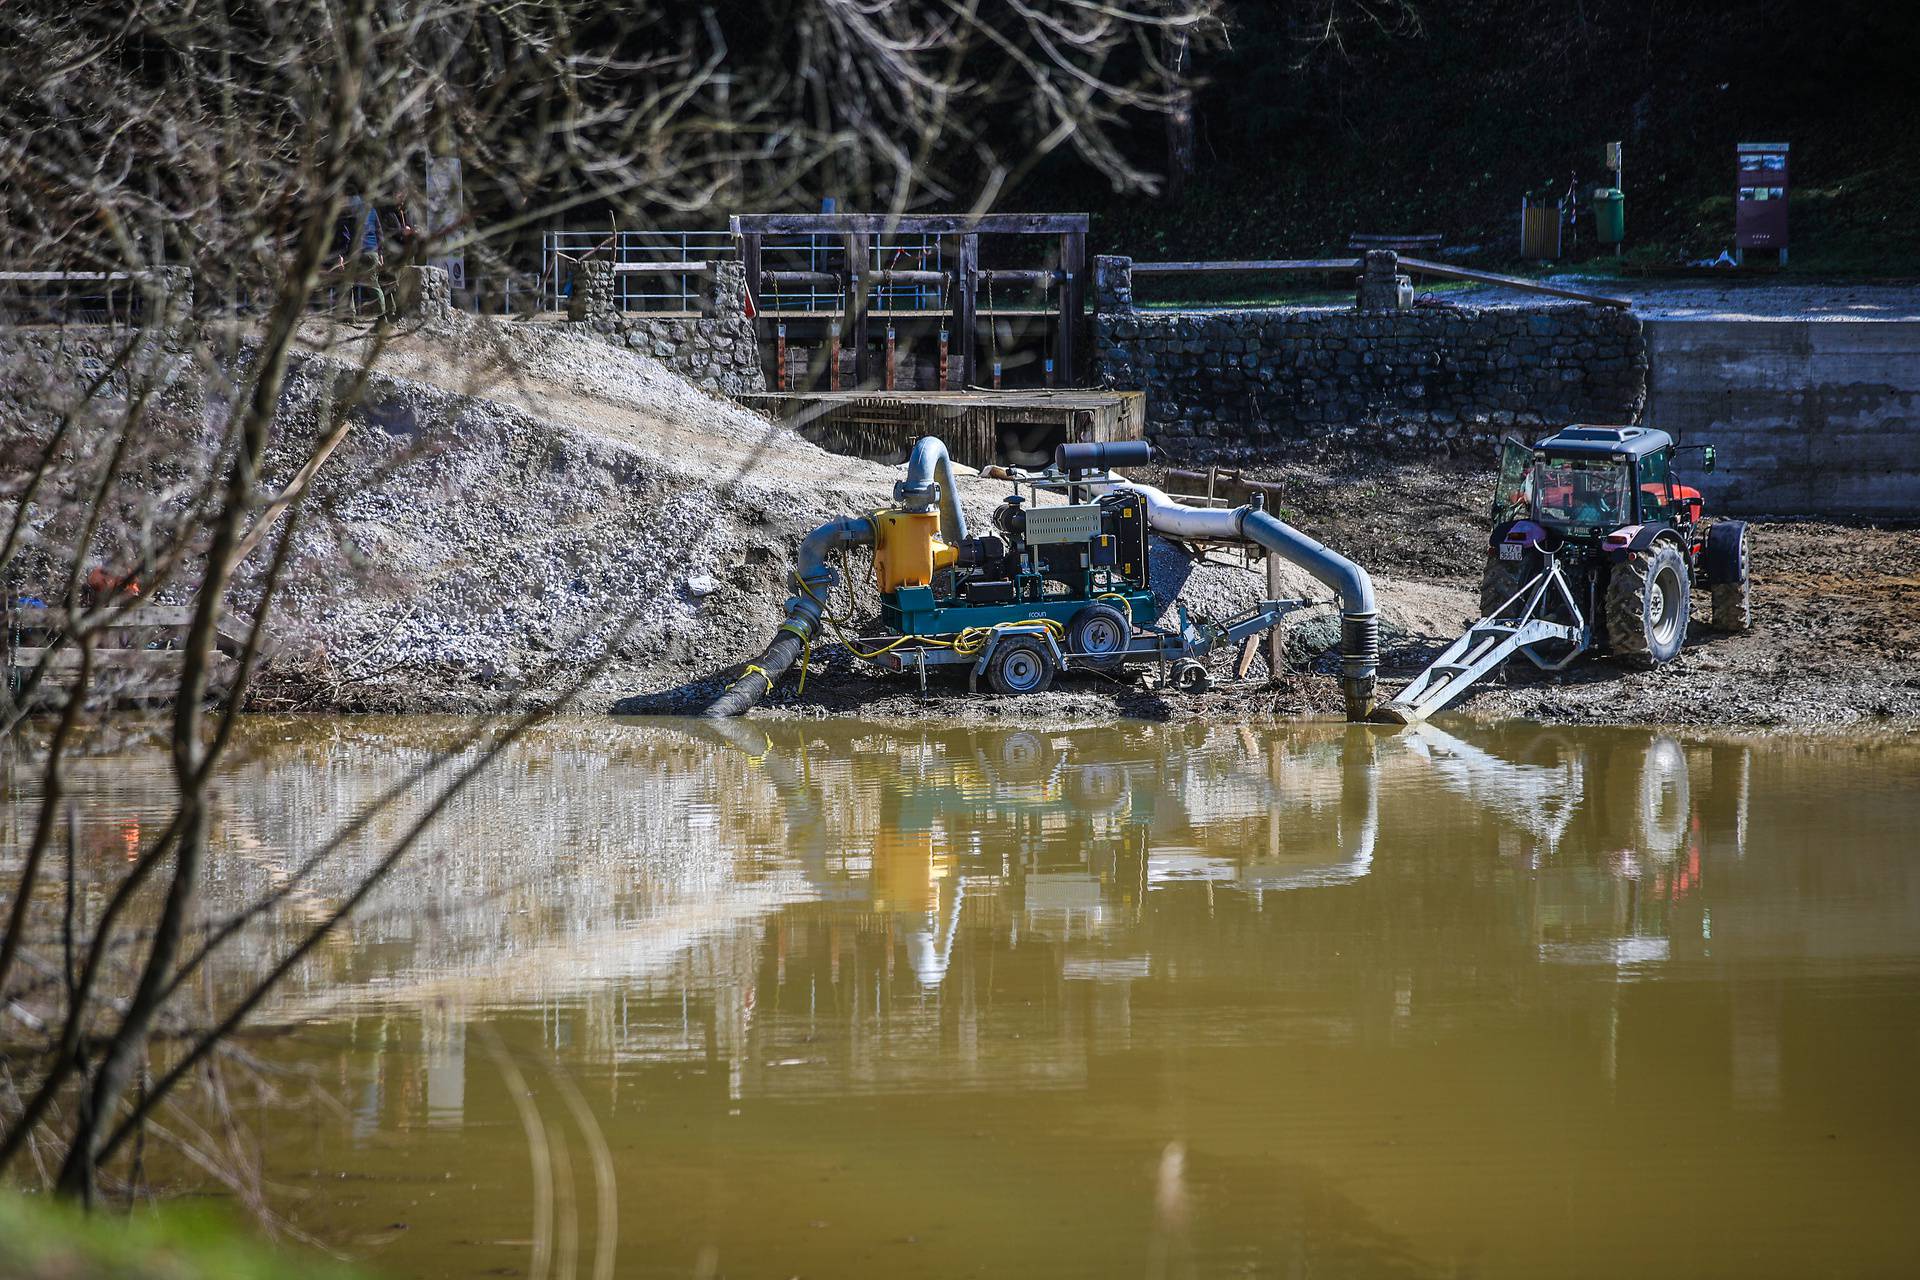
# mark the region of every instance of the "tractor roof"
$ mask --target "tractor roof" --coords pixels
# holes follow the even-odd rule
[[[1614,455],[1623,453],[1636,458],[1670,447],[1673,441],[1665,432],[1650,428],[1636,427],[1572,425],[1535,444],[1535,450],[1561,455],[1571,454]]]

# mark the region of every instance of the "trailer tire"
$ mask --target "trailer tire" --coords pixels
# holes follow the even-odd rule
[[[1519,566],[1518,562],[1507,562],[1490,555],[1487,559],[1480,590],[1480,608],[1482,617],[1489,616],[1498,608],[1519,591],[1523,583],[1518,572]]]
[[[1655,666],[1674,660],[1684,646],[1691,609],[1688,567],[1684,555],[1670,542],[1662,539],[1643,551],[1634,552],[1613,568],[1607,589],[1606,616],[1608,638],[1615,655],[1640,665]]]
[[[1182,659],[1175,662],[1169,672],[1170,683],[1179,692],[1190,694],[1204,693],[1212,687],[1211,675],[1204,663],[1191,659]]]
[[[1003,696],[1043,692],[1049,687],[1058,669],[1049,646],[1026,635],[1000,641],[988,663],[986,673],[990,686]]]
[[[1129,613],[1109,603],[1096,601],[1085,606],[1073,615],[1067,630],[1067,650],[1075,664],[1095,671],[1112,672],[1121,666],[1132,638],[1132,626]]]

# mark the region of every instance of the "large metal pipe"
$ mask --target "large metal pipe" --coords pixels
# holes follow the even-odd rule
[[[1337,592],[1341,600],[1342,676],[1348,719],[1365,721],[1373,710],[1379,651],[1376,600],[1369,575],[1363,568],[1253,505],[1228,509],[1195,507],[1184,505],[1154,486],[1127,480],[1092,481],[1087,487],[1099,493],[1130,489],[1145,500],[1150,528],[1163,535],[1193,541],[1245,541],[1254,543],[1300,567]]]
[[[938,499],[942,539],[951,546],[957,546],[966,536],[965,518],[960,505],[952,462],[944,443],[936,437],[928,436],[917,440],[908,459],[906,478],[895,485],[894,499],[910,510],[924,511]]]
[[[818,625],[828,595],[838,580],[838,573],[827,564],[827,555],[841,547],[872,543],[875,534],[871,520],[863,517],[840,517],[815,528],[799,544],[793,576],[796,593],[786,601],[786,616],[770,644],[746,669],[744,673],[701,712],[712,719],[739,716],[758,704],[804,651]]]

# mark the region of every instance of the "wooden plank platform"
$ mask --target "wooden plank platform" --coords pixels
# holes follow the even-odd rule
[[[909,390],[742,394],[736,399],[776,419],[790,423],[806,438],[833,452],[888,462],[902,461],[916,439],[929,434],[943,439],[956,461],[977,468],[992,464],[1033,465],[1061,442],[1139,440],[1145,432],[1145,396],[1139,391],[1057,389],[975,390],[941,392]]]
[[[195,613],[191,606],[141,602],[97,632],[92,663],[96,690],[116,702],[160,702],[173,695],[184,668],[186,651],[168,646],[184,639]],[[0,613],[0,665],[10,686],[16,689],[44,662],[43,688],[58,690],[70,687],[81,670],[81,654],[72,644],[54,648],[51,642],[67,623],[64,609],[17,605]],[[251,623],[243,616],[226,614],[216,627],[216,650],[208,656],[208,687],[216,696],[225,695],[236,675]]]

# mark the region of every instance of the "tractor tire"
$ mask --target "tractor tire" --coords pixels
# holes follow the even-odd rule
[[[1710,586],[1712,605],[1710,624],[1714,630],[1726,633],[1742,633],[1751,628],[1750,529],[1743,521],[1718,521],[1709,531],[1703,561],[1705,575]]]
[[[1132,625],[1127,611],[1105,602],[1095,602],[1087,605],[1074,614],[1068,625],[1066,649],[1075,664],[1095,671],[1110,672],[1121,666],[1132,637]]]
[[[1691,608],[1688,566],[1682,553],[1668,542],[1658,542],[1646,551],[1634,552],[1612,570],[1607,592],[1606,609],[1607,636],[1615,655],[1645,666],[1661,665],[1677,657],[1685,643]]]
[[[1711,588],[1711,606],[1710,625],[1714,631],[1732,634],[1743,633],[1751,629],[1752,622],[1750,581],[1717,585]]]
[[[1482,616],[1488,616],[1519,591],[1524,581],[1520,576],[1521,562],[1503,561],[1491,555],[1487,558],[1480,589],[1480,610]]]
[[[1049,687],[1057,671],[1056,663],[1048,646],[1041,641],[1027,636],[1019,636],[1000,642],[987,666],[986,675],[990,686],[1003,696],[1042,692]]]

